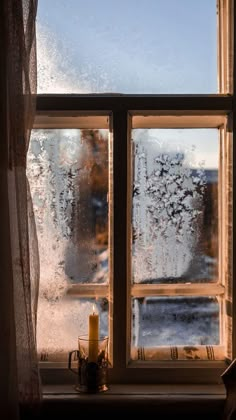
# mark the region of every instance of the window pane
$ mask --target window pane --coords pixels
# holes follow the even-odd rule
[[[134,283],[212,282],[218,280],[218,129],[137,129],[132,132],[133,142],[132,146],[133,154],[133,190],[132,213],[133,238],[132,245],[132,277]]]
[[[110,92],[135,93],[217,93],[217,33],[216,0],[147,0],[149,1],[123,0],[110,2],[106,0],[39,0],[37,20],[38,85],[38,92],[47,93],[81,93]]]
[[[28,176],[30,184],[34,208],[39,246],[41,271],[40,278],[40,285],[48,288],[66,290],[71,283],[108,283],[108,207],[107,203],[108,187],[108,130],[49,129],[47,130],[33,130],[28,156]]]
[[[78,335],[88,334],[88,316],[92,311],[93,302],[100,314],[100,332],[107,335],[108,327],[108,307],[106,299],[95,300],[91,299],[78,299],[67,296],[67,291],[72,283],[101,283],[105,284],[109,283],[108,260],[108,208],[107,204],[108,184],[108,130],[50,129],[33,130],[28,154],[27,173],[30,184],[36,222],[40,261],[40,281],[38,315],[38,348],[40,352],[53,353],[55,358],[63,358],[63,352],[68,350],[77,348]]]
[[[132,342],[133,346],[151,347],[170,345],[208,345],[219,344],[219,305],[216,298],[204,297],[184,297],[153,297],[138,299],[133,299],[132,308],[133,315],[132,336]]]
[[[68,355],[68,351],[78,349],[78,336],[88,334],[89,315],[94,311],[99,314],[99,328],[100,336],[108,336],[108,302],[106,298],[102,298],[98,300],[92,299],[73,298],[63,297],[57,300],[53,300],[46,296],[41,289],[38,311],[37,342],[39,358],[44,361],[50,360],[55,361],[67,360]]]

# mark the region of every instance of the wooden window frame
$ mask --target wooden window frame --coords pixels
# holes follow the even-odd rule
[[[112,237],[110,261],[111,280],[110,289],[105,285],[93,286],[73,285],[69,293],[85,297],[113,296],[110,300],[110,319],[109,332],[113,346],[111,350],[112,364],[109,375],[111,383],[218,383],[220,376],[227,365],[227,361],[185,361],[130,363],[129,357],[130,349],[130,308],[129,301],[132,294],[139,295],[160,293],[160,285],[133,285],[131,291],[130,276],[131,272],[130,261],[130,219],[131,211],[130,188],[130,152],[130,143],[131,123],[137,127],[145,126],[178,127],[188,128],[192,127],[223,127],[232,146],[235,135],[236,107],[234,98],[235,86],[235,56],[233,47],[235,43],[235,11],[233,7],[233,0],[218,0],[218,76],[219,94],[205,95],[137,95],[115,94],[83,94],[73,95],[59,94],[37,95],[37,113],[34,128],[85,128],[98,126],[103,129],[107,125],[106,117],[111,121],[111,132],[113,152],[112,185],[113,205],[110,209]],[[46,383],[68,381],[70,376],[64,363],[52,364],[46,362],[41,365],[42,377]],[[207,285],[176,285],[181,294],[200,293],[205,296]],[[236,357],[236,315],[234,315],[232,337],[232,358]],[[224,293],[224,287],[218,283],[211,286],[217,296]],[[233,205],[232,213],[233,227],[232,246],[235,250],[235,210]],[[235,172],[234,167],[232,172],[233,196],[235,187]],[[233,287],[232,301],[236,303],[236,287]],[[236,148],[232,148],[232,160],[236,162]],[[174,288],[171,284],[164,287],[172,294]],[[232,278],[234,271],[232,260]]]

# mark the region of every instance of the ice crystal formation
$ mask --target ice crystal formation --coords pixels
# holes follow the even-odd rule
[[[76,348],[79,334],[86,334],[88,330],[88,316],[92,311],[93,302],[89,299],[67,298],[67,291],[72,283],[96,282],[98,277],[100,281],[104,281],[99,270],[95,242],[93,221],[94,215],[94,199],[95,195],[91,185],[91,174],[94,167],[93,163],[102,164],[91,150],[89,141],[84,141],[79,130],[38,130],[33,133],[28,154],[27,173],[30,183],[35,215],[39,248],[40,264],[40,280],[38,314],[38,348],[47,352],[60,351]],[[107,330],[107,312],[101,314],[101,331]],[[100,146],[105,148],[106,139],[99,136]],[[101,312],[100,301],[96,301],[97,310]]]
[[[206,184],[206,180],[203,168],[193,170],[187,163],[183,152],[166,151],[160,150],[150,159],[147,151],[143,145],[137,142],[135,152],[135,170],[133,192],[133,265],[135,282],[151,282],[166,279],[180,278],[188,268],[197,245],[202,225],[203,205],[203,200]]]

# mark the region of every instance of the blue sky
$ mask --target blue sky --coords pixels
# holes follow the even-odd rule
[[[216,18],[216,0],[85,0],[39,0],[37,21],[38,25],[38,40],[44,39],[44,45],[39,44],[39,48],[47,49],[44,58],[48,56],[57,61],[58,74],[51,77],[51,89],[55,91],[56,85],[60,85],[60,72],[64,73],[63,83],[56,88],[77,92],[101,92],[105,91],[127,93],[213,93],[217,91]],[[64,79],[66,74],[70,80],[67,87]],[[39,83],[41,91],[50,89]]]

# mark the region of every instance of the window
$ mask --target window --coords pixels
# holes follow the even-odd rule
[[[38,347],[43,369],[48,366],[65,366],[68,351],[76,348],[78,335],[86,333],[89,314],[94,303],[100,315],[100,334],[109,334],[110,380],[129,383],[184,382],[217,382],[228,361],[234,357],[234,327],[232,315],[232,175],[234,101],[233,96],[233,6],[230,0],[202,2],[190,1],[173,2],[150,1],[150,9],[139,3],[135,21],[132,2],[122,11],[115,6],[112,10],[105,0],[97,8],[95,2],[61,2],[57,10],[40,0],[38,20],[38,56],[40,93],[37,99],[37,114],[28,157],[28,172],[34,201],[41,262],[41,284],[39,310]],[[59,45],[59,31],[71,16],[71,33],[66,33],[64,41]],[[169,22],[169,27],[161,25],[161,20]],[[86,14],[88,6],[95,13]],[[137,24],[142,15],[142,26]],[[48,37],[52,40],[47,49]]]

